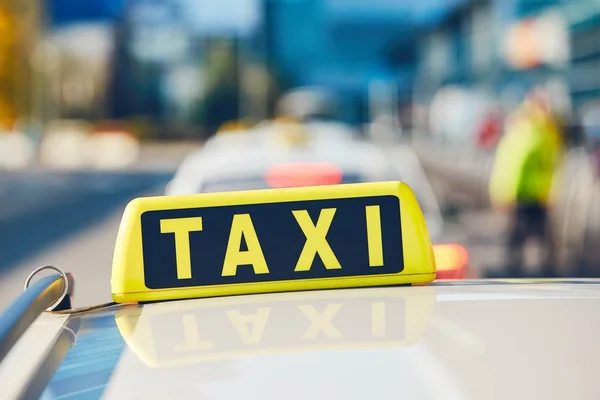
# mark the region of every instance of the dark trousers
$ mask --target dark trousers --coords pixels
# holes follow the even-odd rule
[[[513,275],[518,275],[522,274],[524,263],[524,250],[528,239],[535,238],[539,241],[544,253],[541,269],[544,275],[554,275],[555,271],[553,266],[556,261],[555,256],[554,247],[547,208],[539,204],[521,204],[513,211],[512,222],[510,229],[508,241],[508,252],[507,259],[509,272]]]

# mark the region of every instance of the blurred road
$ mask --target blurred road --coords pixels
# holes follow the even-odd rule
[[[126,171],[93,171],[75,172],[38,170],[12,171],[0,171],[0,270],[0,308],[6,307],[21,291],[26,278],[32,270],[41,265],[50,264],[74,274],[76,281],[75,306],[89,305],[110,300],[110,274],[114,242],[123,210],[128,201],[135,197],[160,194],[180,162],[192,146],[175,145],[159,151],[157,146],[146,146],[137,165]]]
[[[22,232],[31,231],[34,237],[27,237],[23,234],[1,245],[9,250],[9,255],[17,253],[18,257],[13,255],[11,262],[6,262],[3,257],[2,269],[0,273],[0,307],[6,307],[22,289],[24,281],[30,272],[38,266],[46,264],[54,265],[75,275],[75,295],[74,302],[76,307],[89,305],[110,301],[110,275],[114,243],[124,207],[131,198],[143,195],[160,194],[158,183],[166,183],[162,176],[154,176],[145,182],[145,190],[121,189],[111,195],[99,195],[99,199],[91,204],[81,203],[72,207],[73,212],[64,215],[56,213],[40,218],[31,218],[21,224]],[[20,249],[31,249],[29,253],[24,254]],[[36,229],[39,224],[43,224],[41,229]],[[141,185],[135,189],[142,189]]]
[[[163,189],[185,151],[173,151],[171,156],[162,159],[162,168],[149,169],[139,166],[132,171],[122,172],[86,172],[70,173],[33,171],[0,175],[3,190],[0,194],[0,231],[2,235],[0,242],[0,307],[4,308],[18,295],[28,274],[37,267],[44,264],[51,264],[74,274],[76,280],[74,305],[78,307],[110,301],[110,274],[114,243],[123,209],[130,199],[138,196],[162,194]],[[471,263],[476,272],[482,269],[499,265],[502,253],[501,236],[505,222],[502,217],[485,210],[461,211],[446,220],[444,240],[465,245],[470,251]],[[445,188],[434,184],[439,196],[443,197]],[[156,166],[149,156],[148,165]]]

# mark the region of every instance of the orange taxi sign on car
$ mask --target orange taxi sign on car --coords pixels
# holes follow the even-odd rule
[[[113,299],[118,302],[152,301],[242,294],[422,283],[434,281],[436,272],[433,250],[423,215],[411,189],[401,181],[204,194],[181,196],[140,198],[131,202],[125,212],[115,246],[111,286]]]

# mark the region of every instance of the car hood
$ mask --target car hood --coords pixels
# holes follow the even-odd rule
[[[67,395],[90,386],[105,398],[149,398],[280,399],[330,398],[517,399],[599,398],[600,388],[596,376],[600,361],[599,333],[600,281],[545,281],[514,284],[507,281],[439,283],[428,286],[340,290],[244,296],[128,306],[82,316],[78,344],[70,352],[47,390],[58,395]]]

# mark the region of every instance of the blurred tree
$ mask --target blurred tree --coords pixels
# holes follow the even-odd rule
[[[16,117],[15,102],[14,96],[16,75],[15,60],[16,35],[17,25],[16,17],[11,9],[4,5],[0,5],[0,127],[8,128],[14,121]]]
[[[39,13],[40,5],[38,0],[1,0],[0,5],[0,124],[12,128],[17,118],[28,116],[32,112],[31,80],[32,76],[30,64],[30,55],[35,44],[40,26]]]

